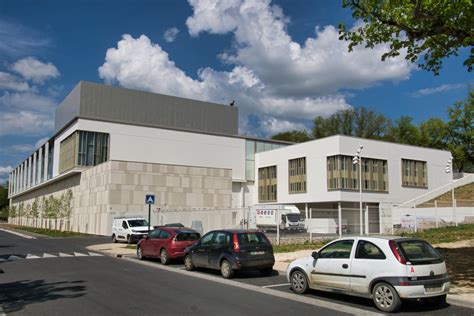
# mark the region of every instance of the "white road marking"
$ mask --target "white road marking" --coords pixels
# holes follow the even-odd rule
[[[74,254],[76,257],[85,256],[89,256],[87,255],[82,253],[74,252]]]
[[[24,234],[18,232],[5,229],[0,229],[0,231],[2,231],[16,235],[27,239],[36,239],[35,237]]]
[[[59,257],[72,257],[74,256],[66,253],[64,253],[60,252],[59,255]]]
[[[42,257],[40,257],[35,255],[29,254],[28,253],[25,259],[37,259]]]
[[[271,288],[276,287],[287,286],[291,284],[289,283],[282,283],[284,284],[280,284],[272,285],[262,286],[262,288]]]
[[[103,255],[98,253],[90,252],[89,251],[89,255],[92,256],[105,256]]]
[[[24,259],[22,258],[14,255],[10,255],[12,256],[9,256],[8,261],[12,261]]]
[[[2,306],[0,304],[0,316],[6,316],[6,313],[4,311]]]
[[[46,253],[44,253],[43,256],[43,258],[50,258],[57,257],[57,256]]]
[[[248,290],[281,298],[299,302],[311,305],[325,308],[356,315],[384,315],[382,314],[367,310],[327,301],[316,298],[292,293],[288,293],[268,288],[263,288],[258,286],[225,279],[214,276],[178,269],[171,267],[156,264],[151,262],[141,261],[134,258],[124,257],[122,259],[151,267],[189,276],[215,282]]]
[[[9,260],[8,259],[0,258],[0,262],[4,262]]]

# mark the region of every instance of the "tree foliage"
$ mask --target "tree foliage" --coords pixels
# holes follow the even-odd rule
[[[300,130],[293,130],[291,131],[279,133],[271,137],[272,139],[277,140],[292,142],[297,143],[305,142],[311,139],[307,132],[304,130],[298,131]]]
[[[311,139],[317,139],[334,135],[343,135],[390,141],[398,143],[421,146],[452,151],[455,169],[461,172],[474,172],[474,155],[473,151],[474,137],[474,89],[470,86],[467,99],[447,108],[448,121],[446,122],[439,118],[431,118],[416,125],[410,116],[402,116],[393,122],[382,114],[363,107],[352,110],[345,110],[339,111],[326,118],[319,116],[314,119],[311,137],[303,133]],[[289,137],[284,140],[297,142],[297,138],[289,139],[298,130],[285,133],[281,133],[273,137],[284,135]]]
[[[344,24],[339,25],[340,39],[349,41],[349,51],[352,51],[355,46],[360,45],[370,48],[382,43],[390,43],[390,50],[382,55],[382,59],[398,56],[406,51],[406,60],[415,63],[423,55],[424,62],[419,62],[419,67],[432,72],[437,75],[442,67],[442,59],[453,55],[457,56],[459,49],[470,48],[471,52],[463,64],[472,72],[474,61],[474,8],[471,0],[343,0],[343,7],[351,9],[353,18],[364,22],[358,27],[348,30]]]

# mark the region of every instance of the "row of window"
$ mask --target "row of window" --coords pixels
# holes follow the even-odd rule
[[[86,131],[76,131],[61,142],[60,146],[59,167],[59,172],[61,173],[74,167],[79,166],[95,166],[108,160],[109,135],[110,134]]]
[[[353,157],[343,155],[327,156],[327,185],[329,190],[338,190],[342,189],[353,190],[359,190],[359,165],[351,163]],[[362,189],[366,191],[381,192],[388,192],[388,167],[387,160],[368,158],[362,158],[361,173],[361,179]],[[258,192],[259,202],[273,202],[277,201],[277,166],[269,166],[258,169]],[[404,159],[402,159],[402,185],[413,187],[427,187],[427,162]],[[306,163],[306,157],[299,158],[288,160],[288,188],[290,194],[307,192]]]

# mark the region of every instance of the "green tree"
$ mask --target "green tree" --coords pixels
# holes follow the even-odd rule
[[[448,114],[449,120],[447,124],[447,131],[448,135],[447,146],[453,155],[455,168],[461,172],[466,171],[474,172],[474,154],[473,150],[474,138],[474,132],[473,128],[474,124],[474,89],[469,86],[468,97],[465,101],[457,102],[452,106],[448,108]]]
[[[60,209],[61,225],[61,231],[62,229],[62,222],[63,220],[67,220],[68,226],[67,230],[69,230],[70,226],[70,219],[72,211],[72,205],[73,193],[71,189],[68,189],[65,193],[61,195]]]
[[[18,214],[17,212],[18,216],[19,224],[21,227],[22,223],[22,219],[25,215],[25,211],[24,204],[22,201],[19,205],[18,210]]]
[[[32,218],[31,210],[32,208],[31,204],[27,204],[25,208],[25,212],[24,216],[26,217],[26,221],[25,226],[29,226],[30,223],[29,219]]]
[[[453,55],[457,56],[460,48],[471,48],[471,53],[463,63],[472,72],[474,60],[474,35],[474,8],[471,0],[343,0],[343,7],[351,9],[353,18],[357,20],[361,20],[363,24],[352,29],[347,29],[345,25],[339,24],[340,39],[349,41],[349,51],[352,51],[355,46],[360,45],[370,48],[382,43],[390,43],[390,50],[382,55],[382,59],[398,56],[406,51],[406,61],[417,62],[422,55],[425,62],[418,63],[420,68],[430,71],[437,75],[442,67],[442,59]]]
[[[339,111],[326,118],[319,116],[314,119],[313,136],[316,139],[334,135],[341,135],[354,136],[375,139],[380,139],[385,137],[391,121],[382,114],[378,113],[371,109],[364,107],[357,107],[359,108]]]
[[[419,128],[420,132],[420,145],[425,147],[441,149],[447,149],[447,140],[448,134],[447,127],[446,123],[442,120],[438,118],[430,118],[420,124]]]
[[[0,185],[0,209],[1,209],[8,206],[9,205],[8,196],[8,182],[3,185]]]
[[[305,130],[293,130],[291,131],[290,131],[279,133],[271,137],[272,139],[277,140],[292,142],[296,143],[300,143],[308,141],[311,139],[308,134]]]
[[[417,126],[412,123],[413,118],[409,116],[402,116],[396,120],[394,126],[392,126],[390,133],[388,138],[393,141],[397,143],[413,145],[420,145],[420,134]]]
[[[37,227],[37,222],[39,215],[39,202],[38,198],[35,198],[31,206],[31,210],[30,214],[33,219],[34,217],[34,226]]]

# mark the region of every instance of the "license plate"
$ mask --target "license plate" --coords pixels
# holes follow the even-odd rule
[[[425,292],[428,293],[433,293],[440,292],[442,290],[442,286],[438,286],[434,287],[425,287]]]
[[[265,251],[254,251],[249,253],[252,255],[264,255],[265,253]]]

